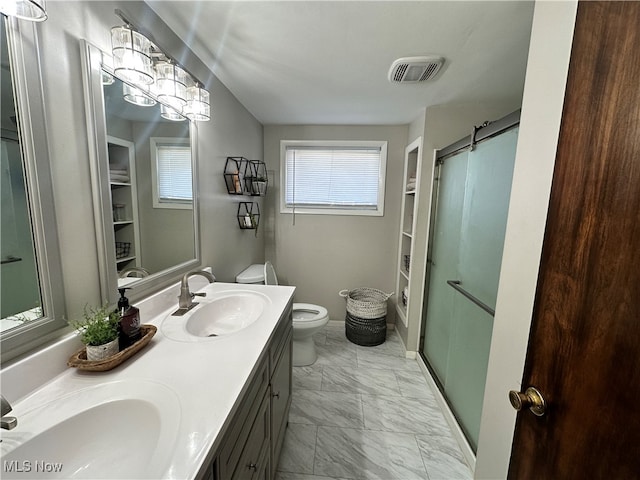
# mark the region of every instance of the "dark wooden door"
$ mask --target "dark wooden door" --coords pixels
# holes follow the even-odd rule
[[[538,418],[526,409],[518,414],[508,477],[516,479],[640,479],[640,2],[584,2],[579,4],[572,51],[534,311],[522,387],[534,386],[540,390],[548,404],[547,414]]]

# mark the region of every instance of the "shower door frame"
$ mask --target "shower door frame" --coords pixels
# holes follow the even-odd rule
[[[450,414],[455,420],[460,431],[469,446],[469,451],[472,451],[466,432],[451,405],[450,401],[445,393],[444,386],[438,377],[424,354],[426,311],[428,303],[433,247],[433,242],[435,234],[435,228],[438,218],[437,212],[440,189],[440,178],[443,164],[445,160],[459,153],[465,149],[473,150],[477,144],[497,136],[519,125],[521,110],[519,109],[493,122],[487,122],[480,127],[474,127],[471,134],[448,146],[434,152],[434,171],[431,202],[430,207],[430,217],[427,239],[426,261],[424,281],[422,312],[419,336],[418,355],[438,389],[442,399],[446,404]]]

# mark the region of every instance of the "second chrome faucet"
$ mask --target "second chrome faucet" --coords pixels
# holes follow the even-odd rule
[[[193,301],[194,296],[206,296],[206,293],[193,293],[189,291],[188,279],[193,276],[199,275],[207,279],[210,283],[214,283],[216,280],[214,275],[206,271],[200,270],[187,272],[182,278],[179,299],[179,307],[177,311],[172,314],[175,316],[179,316],[183,315],[196,305],[198,303]]]
[[[17,418],[13,417],[4,416],[13,410],[8,401],[0,394],[0,401],[1,415],[0,428],[10,430],[17,426]]]

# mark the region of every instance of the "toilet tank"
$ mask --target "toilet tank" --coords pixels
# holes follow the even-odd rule
[[[252,264],[236,276],[236,282],[242,284],[264,284],[264,264]]]

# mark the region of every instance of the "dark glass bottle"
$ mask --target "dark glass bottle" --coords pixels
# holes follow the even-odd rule
[[[118,309],[120,329],[119,343],[121,351],[122,350],[132,345],[141,338],[140,323],[139,309],[133,306],[130,306],[128,298],[125,295],[125,291],[129,288],[118,288],[121,296],[118,302]]]

